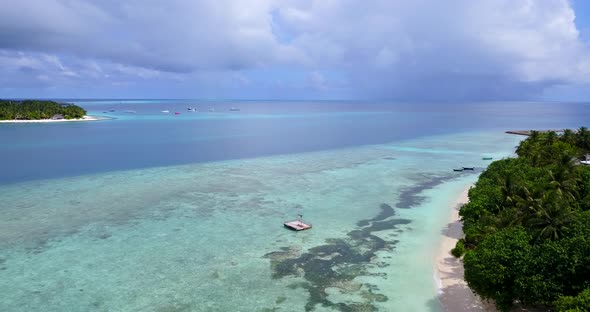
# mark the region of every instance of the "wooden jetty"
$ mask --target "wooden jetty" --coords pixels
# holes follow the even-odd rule
[[[510,130],[505,132],[505,133],[510,134],[521,135],[526,136],[530,136],[530,135],[533,130]],[[535,130],[540,133],[551,132],[555,132],[557,133],[564,132],[564,129],[551,129],[547,130]]]
[[[508,134],[512,134],[519,135],[528,136],[530,135],[530,131],[528,130],[512,130],[504,132]]]
[[[297,220],[284,222],[285,227],[295,231],[300,231],[310,229],[312,228],[312,225],[303,221],[302,219],[302,215],[299,215],[299,219]]]

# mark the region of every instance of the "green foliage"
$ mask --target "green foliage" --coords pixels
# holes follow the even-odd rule
[[[590,166],[584,166],[578,170],[580,178],[578,182],[578,189],[580,201],[579,200],[580,209],[585,211],[590,210]]]
[[[586,312],[590,311],[590,288],[581,292],[576,296],[561,296],[555,303],[555,307],[557,312]]]
[[[29,100],[21,101],[16,101],[0,100],[0,120],[6,120],[23,119],[28,120],[49,119],[56,115],[61,115],[66,119],[82,118],[86,113],[86,111],[80,107],[72,104],[62,104],[52,101]]]
[[[531,247],[529,243],[532,238],[522,227],[516,227],[502,230],[493,234],[487,236],[476,248],[466,254],[464,258],[465,277],[470,287],[485,299],[489,298],[494,299],[501,310],[506,310],[518,296],[516,288],[515,281],[518,277],[524,276],[527,266],[531,259]]]
[[[452,249],[451,250],[451,254],[457,258],[459,258],[465,253],[464,240],[462,239],[458,241],[457,240],[456,246]]]
[[[520,144],[517,150],[518,158],[501,160],[493,163],[481,175],[476,185],[469,193],[470,202],[462,207],[460,211],[465,232],[464,247],[467,251],[464,258],[465,277],[469,285],[482,297],[494,299],[500,309],[507,310],[515,300],[524,304],[539,304],[549,306],[568,296],[575,296],[583,290],[590,287],[590,167],[577,164],[576,160],[581,158],[590,151],[590,133],[585,127],[574,131],[566,131],[561,135],[551,132],[544,133],[534,132]]]

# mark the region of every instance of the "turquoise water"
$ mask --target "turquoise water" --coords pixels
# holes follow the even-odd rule
[[[451,172],[450,168],[462,164],[485,167],[480,155],[508,156],[518,137],[493,133],[485,135],[446,136],[340,150],[191,165],[135,170],[15,184],[3,187],[1,201],[10,204],[3,214],[1,230],[3,268],[0,285],[2,311],[177,311],[261,311],[265,308],[281,311],[304,311],[306,305],[315,307],[317,311],[345,309],[336,305],[374,307],[387,311],[400,306],[410,311],[437,310],[436,291],[433,281],[432,259],[441,229],[446,223],[450,205],[457,193],[476,178],[476,174]],[[382,204],[390,205],[396,213],[384,221],[408,220],[396,226],[387,224],[381,229],[369,233],[385,240],[388,246],[378,247],[366,237],[353,239],[347,234],[361,228],[357,222],[377,217]],[[313,254],[316,260],[343,257],[340,261],[295,269],[277,275],[270,263],[293,259],[307,262],[301,256],[318,246],[331,250],[325,255]],[[295,233],[283,229],[280,223],[300,213],[315,226],[310,231]],[[324,283],[305,276],[327,271],[346,271]],[[340,255],[329,247],[348,245],[359,253]],[[328,294],[323,300],[311,301],[309,287],[319,287],[312,293]],[[355,257],[369,252],[376,254],[368,261]],[[268,253],[290,250],[274,259]]]
[[[496,129],[474,129],[467,123],[444,131],[433,129],[408,129],[406,133],[376,135],[395,118],[405,124],[396,113],[375,114],[375,110],[358,114],[349,111],[325,112],[302,130],[294,126],[310,120],[294,114],[283,117],[272,116],[281,123],[265,124],[254,116],[203,125],[195,119],[178,125],[154,115],[151,121],[130,118],[72,125],[0,127],[0,138],[14,136],[21,138],[0,147],[5,161],[20,162],[16,157],[33,158],[45,150],[54,158],[44,164],[30,163],[38,176],[14,174],[0,185],[0,311],[435,311],[439,311],[433,261],[455,197],[489,164],[482,156],[509,157],[521,137],[508,135]],[[314,226],[311,230],[296,233],[283,228],[282,223],[300,214]],[[347,140],[334,137],[333,132],[347,124],[373,132],[373,138],[354,138],[354,131],[343,129]],[[208,147],[230,156],[209,160],[189,151]],[[93,160],[82,170],[67,158],[86,156]],[[475,166],[474,172],[452,172],[452,167]],[[176,152],[196,155],[194,161],[173,157]],[[246,157],[235,151],[245,149],[265,151]],[[166,139],[170,133],[199,133]],[[444,114],[429,117],[444,125]],[[351,142],[317,148],[325,142]],[[50,169],[49,163],[63,169],[59,173]],[[142,162],[143,156],[161,161]],[[120,151],[133,151],[122,159]],[[101,160],[120,160],[114,165]],[[240,143],[241,149],[226,148]],[[157,153],[165,145],[169,151]],[[19,172],[5,166],[6,172]],[[46,135],[56,130],[60,135]]]

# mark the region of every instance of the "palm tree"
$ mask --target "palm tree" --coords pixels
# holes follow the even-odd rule
[[[566,129],[563,131],[563,135],[561,136],[561,140],[566,143],[571,145],[574,146],[576,145],[576,134],[570,129]]]
[[[539,131],[531,130],[530,133],[529,137],[531,141],[538,141],[539,137],[540,137],[540,133]]]
[[[568,204],[563,202],[554,192],[543,195],[541,204],[537,208],[534,214],[526,222],[528,228],[532,230],[536,233],[536,239],[547,239],[556,240],[562,237],[563,233],[574,218],[574,213],[570,208]]]
[[[518,188],[518,184],[512,172],[508,172],[508,173],[498,178],[500,186],[501,186],[501,190],[503,201],[502,201],[504,206],[513,206],[515,205]],[[500,210],[502,209],[497,209]]]
[[[584,149],[589,152],[590,149],[590,131],[585,127],[580,127],[577,132],[577,146]]]
[[[528,157],[534,145],[536,145],[539,139],[540,134],[538,131],[532,130],[531,130],[529,135],[528,138],[520,143],[516,151],[516,154],[521,157]]]
[[[558,137],[555,131],[547,131],[544,136],[544,140],[547,145],[551,145],[552,144],[558,140]]]
[[[541,199],[533,194],[527,187],[521,187],[519,194],[515,196],[515,203],[517,210],[517,215],[515,215],[512,224],[520,224],[524,223],[541,208],[542,204]]]
[[[574,159],[568,154],[564,153],[557,159],[557,163],[554,169],[549,171],[549,177],[551,180],[549,183],[549,187],[556,192],[558,196],[570,203],[576,200],[578,196],[577,187],[579,179],[576,170]]]

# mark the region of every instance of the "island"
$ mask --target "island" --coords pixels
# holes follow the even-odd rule
[[[54,101],[40,100],[24,100],[20,101],[8,100],[0,100],[0,122],[45,122],[68,121],[78,121],[97,120],[99,119],[91,116],[86,116],[86,111],[82,108],[76,105],[68,103],[59,103]]]
[[[476,184],[468,192],[469,201],[459,211],[463,227],[464,237],[458,241],[452,252],[456,257],[463,257],[464,275],[467,284],[477,295],[494,303],[499,311],[511,311],[515,306],[531,308],[535,311],[559,311],[563,312],[590,311],[590,165],[590,131],[583,127],[576,130],[550,131],[530,131],[515,151],[518,157],[495,161],[481,174]]]

